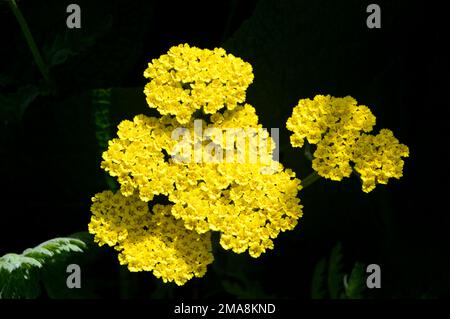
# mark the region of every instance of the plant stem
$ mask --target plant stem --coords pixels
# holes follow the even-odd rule
[[[314,172],[309,175],[301,181],[301,186],[302,184],[303,189],[311,185],[319,179],[321,178],[320,175],[319,176],[315,170]]]
[[[35,61],[42,75],[47,82],[49,82],[49,75],[48,70],[41,56],[33,37],[26,22],[15,1],[16,0],[9,0],[8,2],[12,11],[16,18],[19,24],[23,34],[29,47],[31,51]]]

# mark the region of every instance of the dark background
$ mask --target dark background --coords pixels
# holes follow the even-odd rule
[[[92,195],[109,187],[100,165],[102,146],[99,141],[92,90],[112,88],[108,110],[110,125],[103,129],[106,136],[114,137],[116,124],[139,113],[151,114],[142,92],[146,81],[142,74],[148,62],[166,52],[171,46],[185,43],[204,48],[222,47],[252,64],[256,78],[248,90],[247,101],[255,107],[264,126],[281,128],[280,160],[303,178],[311,172],[310,164],[301,150],[291,148],[285,123],[300,98],[312,98],[315,94],[352,95],[361,104],[368,105],[377,117],[376,133],[382,128],[390,128],[399,140],[410,147],[410,157],[406,161],[403,178],[378,187],[369,194],[362,193],[357,177],[339,183],[321,180],[299,194],[304,206],[304,215],[295,230],[281,235],[275,240],[275,248],[258,259],[217,250],[215,263],[203,279],[196,279],[181,288],[163,284],[149,273],[131,274],[119,267],[114,249],[92,247],[92,252],[75,258],[83,267],[83,289],[74,297],[252,297],[309,298],[314,268],[320,259],[328,256],[332,248],[341,243],[343,271],[349,274],[355,262],[380,264],[382,271],[382,289],[367,292],[367,298],[425,298],[448,297],[450,293],[449,256],[448,178],[447,119],[449,69],[445,9],[436,4],[407,1],[376,1],[381,6],[382,29],[367,29],[366,22],[368,1],[237,0],[201,2],[135,1],[80,1],[82,29],[66,28],[66,6],[73,1],[17,1],[50,70],[51,83],[44,82],[17,23],[6,2],[0,2],[1,39],[0,80],[0,159],[1,167],[0,256],[10,252],[18,253],[48,239],[86,230],[90,217],[89,206]]]

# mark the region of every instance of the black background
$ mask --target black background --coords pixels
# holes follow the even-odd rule
[[[31,101],[21,118],[12,114],[6,105],[1,105],[0,141],[1,169],[0,255],[24,250],[48,239],[86,230],[90,215],[89,208],[91,195],[108,188],[99,165],[101,152],[96,137],[90,94],[91,89],[112,88],[111,120],[114,128],[120,121],[140,113],[150,114],[142,92],[146,82],[142,74],[148,62],[166,52],[171,46],[185,43],[204,48],[222,47],[252,64],[256,78],[248,90],[247,101],[255,107],[264,127],[280,127],[280,161],[303,178],[312,171],[301,150],[291,148],[285,124],[299,98],[312,98],[315,94],[352,95],[361,104],[370,106],[377,119],[376,131],[382,128],[392,129],[399,140],[410,147],[410,158],[406,159],[404,177],[367,194],[360,191],[360,182],[354,177],[339,183],[322,180],[299,194],[304,206],[304,216],[295,230],[278,236],[274,250],[255,260],[245,255],[218,252],[215,265],[204,278],[194,280],[183,287],[164,286],[150,274],[131,274],[119,268],[114,249],[94,249],[93,256],[85,259],[87,285],[81,297],[240,297],[309,298],[312,274],[316,263],[338,243],[342,243],[345,272],[349,272],[356,261],[379,264],[382,269],[382,288],[367,295],[372,298],[432,298],[449,296],[450,290],[448,235],[448,158],[447,143],[448,73],[449,69],[445,15],[445,8],[431,2],[393,1],[377,1],[382,10],[382,29],[367,29],[366,22],[368,1],[348,1],[262,0],[254,1],[167,2],[163,1],[78,1],[82,14],[82,28],[69,30],[65,25],[67,1],[17,1],[39,48],[69,49],[71,53],[66,60],[50,69],[51,84],[44,84],[17,23],[6,3],[0,3],[1,38],[0,87],[2,96],[26,99],[19,89],[32,85],[46,91]],[[239,285],[245,292],[233,293],[230,283]],[[67,40],[61,44],[54,40],[65,36]]]

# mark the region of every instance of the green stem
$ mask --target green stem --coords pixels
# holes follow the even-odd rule
[[[31,51],[35,61],[42,75],[47,82],[49,82],[49,75],[48,70],[41,56],[33,37],[26,22],[15,1],[16,0],[9,0],[8,2],[12,11],[16,18],[19,24],[23,34],[29,47]]]
[[[314,172],[309,175],[304,179],[301,182],[301,186],[302,184],[303,189],[311,185],[319,179],[321,178],[320,175],[319,176],[315,170]]]

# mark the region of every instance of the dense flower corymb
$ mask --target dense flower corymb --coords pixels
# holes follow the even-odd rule
[[[274,248],[272,239],[276,238],[279,232],[293,229],[302,215],[300,202],[297,196],[300,186],[300,182],[291,170],[285,170],[281,164],[272,159],[273,141],[265,143],[254,149],[255,163],[249,163],[248,158],[241,164],[235,160],[239,153],[247,154],[251,152],[247,144],[232,143],[235,161],[230,163],[224,159],[218,162],[211,162],[206,160],[195,162],[193,153],[189,161],[178,163],[173,160],[175,140],[170,136],[177,122],[171,117],[153,118],[138,115],[131,121],[124,121],[119,125],[118,138],[110,140],[109,148],[103,155],[102,167],[113,176],[117,176],[122,194],[129,196],[137,192],[142,201],[151,201],[155,195],[165,195],[174,204],[170,211],[175,217],[183,220],[185,227],[201,234],[211,230],[221,232],[221,247],[240,253],[248,250],[251,256],[257,257],[268,249]],[[254,108],[247,104],[221,114],[216,113],[212,117],[211,124],[202,123],[206,132],[208,127],[224,130],[235,125],[243,129],[255,129],[255,135],[262,134],[260,142],[271,138],[256,129],[260,127]],[[220,139],[206,136],[188,140],[191,150],[198,146],[201,154],[205,152],[205,138],[226,156],[227,149],[226,138]],[[192,120],[186,128],[194,136],[194,128]],[[259,147],[268,147],[267,152],[261,152]]]
[[[159,59],[153,59],[144,73],[145,77],[150,79],[144,90],[149,106],[156,109],[163,115],[175,115],[179,123],[184,124],[188,122],[195,111],[202,108],[205,113],[212,114],[225,107],[230,110],[234,109],[238,104],[245,102],[246,90],[253,80],[253,74],[251,65],[219,48],[213,50],[201,49],[184,44],[170,48],[167,54],[162,55]]]
[[[154,205],[151,213],[147,203],[142,201],[136,196],[125,197],[120,192],[115,194],[110,191],[95,194],[91,208],[92,215],[89,227],[89,232],[95,235],[95,241],[101,245],[106,244],[120,251],[119,258],[120,263],[128,266],[129,271],[152,271],[156,277],[161,277],[164,282],[173,281],[178,285],[182,285],[193,277],[201,277],[206,273],[207,265],[213,261],[210,233],[200,234],[187,230],[184,226],[182,221],[176,220],[170,213],[171,205]]]
[[[383,130],[376,137],[366,134],[372,131],[376,119],[367,106],[357,105],[357,101],[351,97],[337,98],[329,96],[317,95],[313,100],[307,99],[301,99],[287,122],[287,129],[293,132],[291,136],[291,144],[295,147],[302,147],[305,141],[316,146],[312,163],[313,169],[321,176],[332,180],[339,181],[345,177],[349,177],[353,170],[360,174],[363,184],[363,192],[369,192],[375,188],[376,183],[386,184],[390,177],[398,178],[402,177],[403,162],[400,158],[409,156],[408,148],[397,140],[389,130]]]
[[[220,246],[238,253],[248,252],[254,258],[274,247],[273,239],[281,232],[293,229],[302,215],[302,207],[297,195],[302,186],[294,173],[272,158],[276,144],[267,130],[263,130],[253,107],[245,102],[245,91],[253,80],[252,66],[222,49],[206,50],[190,47],[186,44],[173,47],[164,55],[150,63],[144,74],[150,81],[144,89],[149,106],[158,110],[162,117],[135,116],[132,121],[124,120],[118,126],[117,137],[109,141],[108,148],[103,154],[102,168],[117,179],[120,185],[120,193],[105,192],[95,195],[91,209],[93,214],[89,229],[98,243],[113,246],[120,252],[119,261],[133,271],[151,271],[165,281],[174,281],[180,285],[195,276],[200,277],[205,273],[207,265],[212,262],[210,235],[211,231],[220,232]],[[165,196],[170,205],[154,205],[154,196]],[[147,206],[153,206],[152,213]]]

